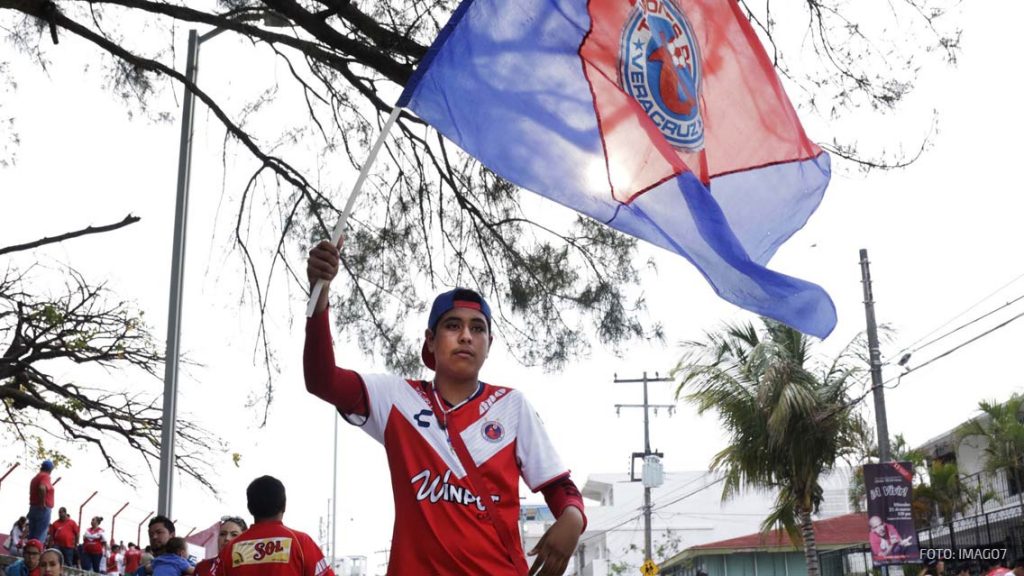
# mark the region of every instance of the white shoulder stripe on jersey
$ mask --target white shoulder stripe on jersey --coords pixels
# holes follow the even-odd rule
[[[461,435],[477,467],[481,466],[501,450],[517,440],[522,397],[517,391],[511,390],[494,402],[481,417],[462,431]]]
[[[385,443],[385,431],[393,408],[419,433],[425,444],[435,451],[457,478],[462,478],[466,475],[463,467],[449,447],[447,437],[437,422],[429,404],[417,390],[405,379],[390,374],[375,374],[371,375],[361,375],[366,386],[371,408],[371,416],[363,428],[369,434],[381,443]]]
[[[449,446],[447,436],[438,423],[431,407],[416,390],[406,383],[405,391],[396,398],[395,405],[399,412],[419,433],[427,445],[437,453],[456,477],[460,479],[465,476],[465,472],[457,457]],[[429,426],[421,426],[424,421]]]

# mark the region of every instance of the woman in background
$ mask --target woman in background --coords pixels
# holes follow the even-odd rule
[[[13,525],[9,536],[8,545],[8,549],[11,556],[22,557],[22,550],[28,534],[28,522],[26,516],[21,516]]]
[[[218,554],[228,542],[235,539],[247,529],[247,523],[241,517],[233,516],[223,516],[220,521],[220,526],[218,535],[217,548]],[[215,563],[219,556],[217,556],[203,560],[195,566],[195,576],[212,576]]]
[[[103,555],[106,545],[105,532],[99,525],[103,521],[102,517],[97,516],[92,518],[90,527],[83,536],[83,548],[82,569],[98,573],[103,571],[102,567]]]

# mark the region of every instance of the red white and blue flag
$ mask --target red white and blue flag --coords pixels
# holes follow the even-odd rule
[[[818,285],[768,270],[765,265],[781,244],[802,227],[821,200],[830,176],[829,156],[808,139],[756,35],[732,0],[464,0],[418,67],[397,104],[411,110],[503,178],[619,230],[682,255],[695,264],[722,298],[753,312],[776,319],[814,336],[826,337],[837,323],[834,304]]]

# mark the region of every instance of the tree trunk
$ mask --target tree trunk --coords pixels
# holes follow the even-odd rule
[[[820,576],[820,571],[815,533],[811,518],[811,510],[800,507],[798,512],[804,544],[804,550],[808,576]]]

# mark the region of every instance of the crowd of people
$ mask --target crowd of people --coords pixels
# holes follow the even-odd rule
[[[1011,563],[997,560],[985,561],[978,564],[966,562],[947,566],[946,562],[939,560],[930,562],[920,571],[920,576],[1024,576],[1024,557],[1022,557]]]
[[[23,559],[16,569],[18,576],[30,566],[23,576],[36,576],[35,571],[45,569],[46,560],[42,554],[51,550],[60,556],[60,567],[69,566],[92,572],[110,574],[132,574],[145,559],[146,551],[141,550],[134,542],[129,544],[109,542],[103,524],[104,518],[100,516],[91,517],[89,527],[82,531],[76,521],[70,517],[65,507],[59,507],[57,519],[52,519],[55,497],[55,491],[50,475],[54,468],[54,462],[45,459],[30,483],[29,511],[27,515],[19,517],[12,526],[7,543],[8,550],[11,555]]]
[[[62,576],[65,567],[73,567],[86,571],[127,576],[258,576],[334,576],[329,564],[312,538],[283,524],[286,501],[285,485],[271,476],[256,478],[247,489],[247,506],[255,521],[251,526],[240,516],[225,516],[220,519],[217,542],[217,556],[196,562],[189,554],[187,542],[176,534],[174,522],[163,514],[153,517],[148,524],[149,545],[142,549],[134,543],[124,544],[109,542],[102,525],[103,517],[92,517],[89,528],[82,532],[63,506],[58,511],[58,519],[50,523],[53,489],[48,477],[53,468],[52,462],[46,460],[40,470],[48,487],[49,499],[41,498],[41,502],[50,502],[46,510],[30,510],[30,515],[19,517],[12,527],[7,545],[10,554],[20,558],[6,568],[5,576]],[[31,490],[33,497],[37,495],[37,479],[33,479]]]

